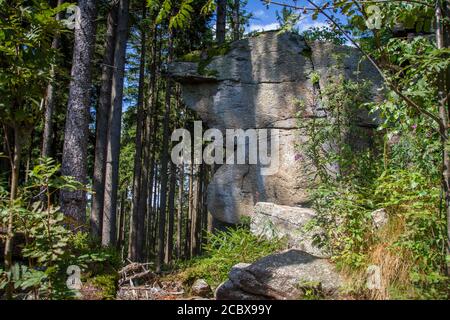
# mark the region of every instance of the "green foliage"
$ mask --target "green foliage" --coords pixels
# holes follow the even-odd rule
[[[194,259],[181,266],[187,268],[182,273],[183,280],[187,282],[192,282],[196,279],[202,278],[206,280],[211,286],[215,287],[227,279],[230,270],[232,266],[238,263],[252,263],[258,259],[282,249],[284,245],[283,241],[279,240],[268,240],[254,235],[246,228],[241,226],[234,229],[228,229],[225,231],[219,231],[214,234],[208,234],[207,243],[204,248],[205,255]]]
[[[197,50],[184,55],[179,59],[180,61],[191,62],[198,62],[198,70],[197,70],[200,75],[209,76],[217,76],[217,70],[211,70],[206,67],[210,64],[214,57],[226,55],[230,50],[230,44],[226,43],[219,46],[213,46],[203,51]]]
[[[314,240],[328,247],[333,254],[333,259],[340,268],[352,274],[364,271],[369,265],[385,263],[390,270],[385,270],[387,290],[398,290],[396,295],[403,291],[403,298],[445,298],[448,280],[442,272],[445,261],[444,251],[446,238],[445,217],[440,211],[439,202],[440,191],[438,182],[419,172],[400,170],[383,172],[370,186],[361,187],[356,185],[338,185],[321,186],[314,195],[314,206],[319,214],[313,225],[319,225],[325,232]],[[381,231],[376,231],[372,225],[371,211],[384,207],[389,217],[388,225]],[[380,250],[393,255],[401,262],[389,266],[387,254],[380,257]],[[405,268],[406,280],[397,275],[389,277],[390,273],[396,273],[395,268]]]
[[[315,75],[311,74],[311,81],[315,86],[317,101],[299,101],[299,123],[312,139],[301,147],[303,152],[317,169],[321,184],[313,193],[313,206],[319,214],[310,227],[320,226],[324,232],[316,236],[315,241],[318,245],[328,247],[338,267],[354,279],[353,293],[359,296],[382,299],[393,298],[448,298],[448,279],[445,275],[445,263],[446,223],[440,187],[440,170],[442,150],[435,124],[419,110],[412,109],[394,92],[386,92],[384,101],[369,103],[370,83],[356,82],[337,77],[324,88],[319,87]],[[445,50],[436,50],[433,41],[423,36],[412,39],[392,39],[377,53],[392,65],[398,66],[395,72],[388,73],[388,78],[397,84],[401,90],[427,112],[437,115],[436,74],[449,67],[448,56]],[[352,134],[352,121],[362,110],[370,110],[378,125],[378,137],[384,135],[384,143],[375,139],[371,149],[363,150],[354,147],[351,137],[361,137],[363,133],[356,131]],[[381,266],[383,289],[369,292],[365,286],[366,270],[369,265]],[[383,207],[389,216],[388,224],[378,230],[373,225],[371,213]],[[303,118],[316,106],[323,108],[325,116],[306,120]]]
[[[0,105],[0,119],[5,125],[12,126],[22,130],[29,129],[37,119],[41,112],[40,101],[49,77],[50,66],[55,62],[56,52],[51,46],[53,36],[62,29],[62,25],[54,19],[54,15],[67,7],[66,5],[56,8],[51,8],[46,1],[32,1],[14,0],[12,1],[3,1],[1,5],[0,26],[0,94],[2,98]]]
[[[301,280],[297,285],[297,287],[302,291],[302,295],[298,299],[305,300],[318,300],[322,298],[323,298],[323,294],[321,284],[320,282],[310,281],[305,281]]]
[[[340,31],[333,30],[328,27],[313,27],[303,32],[302,35],[307,41],[319,41],[330,42],[337,45],[343,45],[346,43],[346,39],[342,34]]]
[[[28,266],[22,265],[16,263],[11,271],[0,271],[0,286],[5,286],[8,282],[13,282],[15,288],[26,292],[31,290],[35,296],[46,299],[67,298],[72,298],[75,294],[64,285],[67,278],[66,270],[69,265],[78,265],[81,269],[89,268],[90,272],[104,272],[119,265],[117,256],[112,249],[104,249],[94,245],[86,233],[79,232],[75,233],[70,228],[71,224],[60,211],[58,207],[52,205],[52,195],[63,188],[77,190],[84,187],[71,177],[61,176],[59,172],[60,167],[51,159],[47,158],[39,160],[39,164],[30,171],[28,182],[19,192],[19,197],[11,204],[7,199],[7,193],[2,194],[0,200],[0,222],[5,223],[11,211],[13,212],[14,221],[13,230],[14,234],[23,234],[26,242],[22,252],[23,257],[28,259]]]
[[[118,287],[118,277],[117,273],[115,274],[106,274],[97,276],[91,279],[90,281],[93,285],[101,290],[101,297],[99,298],[106,300],[114,300],[116,296],[116,294]]]
[[[182,1],[164,0],[161,4],[161,0],[147,0],[148,6],[152,11],[157,12],[156,24],[160,24],[167,20],[168,20],[170,29],[177,29],[181,30],[186,29],[191,21],[192,17],[195,13],[194,4],[194,0],[180,0]],[[215,9],[215,4],[213,0],[208,0],[200,9],[200,14],[206,16],[212,13]]]
[[[314,166],[317,175],[323,182],[332,179],[346,179],[355,178],[360,171],[354,166],[367,167],[371,163],[372,153],[366,148],[362,148],[353,143],[353,137],[360,139],[367,136],[366,132],[358,126],[355,121],[361,113],[369,113],[365,104],[369,100],[371,85],[370,81],[355,81],[347,79],[342,75],[324,79],[325,87],[321,88],[319,82],[321,80],[318,72],[314,71],[310,75],[310,80],[314,87],[313,98],[307,101],[303,100],[298,100],[298,126],[306,136],[310,137],[309,141],[296,147],[301,151]],[[339,75],[339,66],[342,62],[343,57],[339,54],[334,57],[336,61],[335,68]],[[366,181],[367,176],[361,178]]]
[[[281,12],[276,11],[276,17],[278,22],[280,26],[280,32],[290,32],[299,33],[299,30],[296,26],[300,19],[301,18],[301,14],[299,14],[290,8],[284,7],[283,7],[281,11]]]

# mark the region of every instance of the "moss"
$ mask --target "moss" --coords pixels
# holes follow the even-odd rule
[[[203,52],[199,50],[193,51],[181,57],[179,60],[185,62],[194,62],[198,63],[198,67],[197,72],[201,75],[214,77],[218,75],[218,71],[216,70],[207,69],[207,67],[211,62],[214,57],[226,55],[230,50],[230,46],[229,42],[219,46],[215,46],[210,48]]]
[[[218,75],[218,71],[216,70],[207,69],[207,67],[211,62],[214,57],[219,56],[223,56],[227,54],[230,50],[230,45],[227,43],[224,44],[219,46],[209,48],[206,52],[206,59],[202,59],[199,63],[198,68],[198,73],[201,75],[208,76],[212,76],[214,77]]]
[[[199,50],[195,50],[197,51],[193,51],[182,56],[179,60],[185,62],[200,62],[201,60],[201,51]]]
[[[118,288],[117,284],[118,282],[118,278],[117,274],[105,274],[94,277],[90,281],[91,283],[101,291],[101,298],[105,300],[111,300],[115,299],[117,290]]]
[[[320,282],[316,281],[309,281],[301,280],[297,285],[297,286],[302,292],[300,299],[305,300],[317,300],[323,298],[322,286]]]

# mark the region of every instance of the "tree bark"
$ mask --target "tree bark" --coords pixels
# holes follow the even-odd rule
[[[103,59],[100,94],[96,114],[96,137],[95,154],[93,178],[93,189],[94,193],[92,199],[92,205],[90,223],[91,235],[95,238],[101,239],[102,234],[103,212],[105,178],[106,158],[106,153],[109,114],[111,107],[111,101],[112,81],[114,61],[114,52],[116,37],[117,13],[118,8],[116,3],[110,10],[108,14],[104,58]]]
[[[122,247],[123,246],[124,234],[125,216],[126,202],[127,195],[126,197],[127,192],[126,187],[122,192],[120,204],[120,214],[118,227],[119,235],[118,233],[117,248],[120,252]]]
[[[146,120],[144,106],[144,91],[145,69],[146,43],[146,33],[143,27],[141,33],[141,47],[138,94],[136,130],[135,144],[136,148],[134,162],[133,191],[133,204],[131,238],[133,243],[130,250],[129,257],[131,261],[142,261],[144,235],[145,225],[145,207],[141,204],[146,202],[147,198],[147,189],[148,173],[146,167],[142,168],[143,146],[144,141],[143,136],[143,132],[146,125]],[[142,19],[145,19],[146,15],[146,3],[143,1],[142,15]]]
[[[191,257],[190,253],[191,253],[190,247],[191,243],[191,220],[193,213],[193,191],[194,169],[193,158],[191,158],[189,177],[188,203],[188,212],[185,224],[185,238],[184,255],[185,259],[189,259]]]
[[[79,13],[82,18],[75,25],[75,38],[68,103],[66,119],[64,142],[61,172],[66,176],[71,176],[81,183],[86,184],[87,166],[87,152],[90,98],[91,82],[91,65],[95,42],[96,22],[96,0],[80,0],[78,3]],[[82,190],[70,191],[66,189],[61,191],[61,210],[68,217],[72,219],[70,223],[73,228],[84,225],[86,217],[86,192]]]
[[[237,41],[238,40],[240,39],[240,0],[234,0],[233,15],[233,40]]]
[[[191,221],[191,257],[197,256],[199,254],[200,244],[201,222],[202,216],[201,218],[200,195],[200,190],[202,171],[202,165],[194,165],[193,191],[192,200],[193,208],[192,206]]]
[[[105,171],[105,191],[102,234],[102,245],[105,246],[115,245],[116,235],[116,221],[117,199],[119,172],[120,148],[122,110],[126,48],[128,30],[129,0],[120,0],[119,4],[117,34],[117,38],[114,56],[114,63],[115,67],[112,80],[112,93],[111,97],[112,103],[112,109],[109,116],[107,151],[107,159]]]
[[[173,247],[174,225],[174,209],[176,181],[176,165],[171,161],[170,170],[170,184],[169,188],[168,211],[168,223],[166,253],[166,257],[165,261],[167,265],[172,261],[173,251]]]
[[[184,166],[182,163],[180,166],[179,182],[178,189],[178,198],[177,219],[177,258],[181,260],[182,254],[182,230],[183,224],[182,225],[183,216],[182,218],[183,208],[183,195],[184,173]]]
[[[14,228],[13,229],[14,221],[14,211],[13,209],[14,203],[17,197],[20,164],[22,148],[23,148],[23,138],[19,131],[19,128],[14,128],[14,154],[8,156],[12,156],[12,160],[11,164],[12,166],[11,181],[10,204],[11,207],[8,213],[7,228],[7,232],[4,251],[4,261],[5,269],[7,272],[11,271],[12,265],[12,252],[13,248]],[[6,293],[7,299],[12,299],[13,287],[13,283],[9,282],[6,288]]]
[[[54,84],[55,78],[55,66],[52,64],[50,72],[50,79],[49,83],[47,87],[45,107],[44,124],[43,139],[41,155],[43,158],[50,157],[51,155],[53,131],[52,132],[53,122],[53,115],[56,101]],[[52,49],[57,50],[59,46],[60,40],[59,35],[55,35],[52,42]],[[62,13],[58,12],[55,17],[56,22],[57,21],[61,20],[61,14]],[[64,2],[64,0],[58,0],[57,6],[61,6]]]
[[[442,70],[438,76],[438,91],[439,111],[439,117],[442,123],[440,130],[441,142],[442,143],[443,155],[442,181],[444,193],[447,228],[446,255],[450,257],[450,156],[448,148],[448,142],[449,138],[448,133],[449,109],[446,100],[450,88],[447,87],[448,81],[447,77],[449,74],[449,70]],[[448,36],[445,35],[445,25],[444,12],[446,12],[448,8],[448,3],[445,1],[436,1],[435,15],[436,23],[436,43],[438,49],[443,49],[450,46],[447,42]],[[447,275],[450,275],[450,262],[447,260],[446,267]]]
[[[222,44],[225,42],[226,30],[226,14],[227,0],[217,0],[217,11],[216,32],[216,40],[218,44]]]
[[[169,125],[171,108],[172,86],[172,80],[169,78],[166,83],[165,106],[163,125],[163,139],[162,144],[161,167],[161,190],[159,211],[158,240],[158,251],[156,265],[157,271],[160,271],[165,258],[165,227],[166,217],[167,195],[167,186],[168,174],[167,170],[169,161],[168,157],[169,149],[168,151],[169,141]],[[168,55],[167,62],[168,64],[172,62],[173,52],[173,36],[172,31],[169,31]]]

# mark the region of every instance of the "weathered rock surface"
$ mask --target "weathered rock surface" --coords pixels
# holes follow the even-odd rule
[[[324,249],[320,248],[313,243],[313,236],[321,231],[316,228],[310,230],[304,227],[317,215],[315,211],[308,208],[292,207],[273,204],[273,203],[260,202],[255,205],[253,214],[251,218],[251,232],[257,235],[263,236],[268,239],[279,238],[283,238],[287,240],[288,247],[298,249],[318,257],[330,257]]]
[[[191,288],[191,293],[196,296],[203,297],[209,297],[212,293],[211,289],[208,283],[203,279],[197,279],[194,283]]]
[[[310,77],[313,72],[320,74],[319,86],[324,86],[330,77],[337,73],[356,79],[355,71],[359,69],[358,79],[372,79],[379,83],[377,75],[368,63],[358,63],[361,57],[354,48],[322,43],[306,43],[301,36],[290,33],[266,32],[258,36],[233,42],[227,52],[223,55],[209,57],[201,62],[178,62],[171,65],[168,70],[174,79],[181,83],[183,99],[187,106],[197,112],[209,128],[226,129],[279,129],[279,169],[269,176],[261,174],[262,164],[244,165],[224,164],[217,170],[207,191],[208,209],[216,219],[228,223],[237,223],[242,215],[251,215],[254,204],[261,201],[291,206],[306,206],[310,200],[308,190],[315,185],[315,167],[296,146],[308,140],[298,128],[298,120],[307,121],[314,117],[323,117],[323,111],[310,106],[300,112],[299,101],[313,101],[315,89]],[[370,125],[370,118],[364,112],[353,121],[365,128]],[[340,68],[330,68],[337,65],[334,53],[346,53]]]
[[[386,225],[388,222],[389,218],[387,213],[385,209],[383,208],[375,210],[371,213],[372,223],[372,224],[375,229],[379,229]]]
[[[216,299],[220,300],[237,299],[247,300],[258,299],[279,299],[283,300],[300,299],[306,295],[313,293],[314,297],[337,298],[344,279],[335,271],[334,266],[325,259],[319,258],[302,251],[294,249],[290,250],[268,256],[261,259],[252,264],[238,264],[233,267],[229,274],[229,280],[224,283],[217,288],[215,294]]]

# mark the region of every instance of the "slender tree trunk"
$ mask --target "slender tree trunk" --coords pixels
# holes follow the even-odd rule
[[[90,98],[91,82],[91,65],[95,42],[96,22],[96,0],[78,0],[79,13],[82,18],[75,24],[75,42],[74,44],[70,86],[66,119],[62,164],[61,171],[64,176],[71,176],[81,183],[86,184],[87,166],[87,152]],[[66,189],[61,191],[61,210],[68,217],[72,218],[71,224],[73,228],[85,224],[86,214],[86,192],[81,190],[71,191]]]
[[[46,96],[45,107],[44,124],[43,139],[41,155],[44,158],[51,156],[52,142],[53,130],[52,132],[53,122],[53,114],[56,102],[55,90],[54,86],[55,76],[55,66],[52,64],[50,72],[50,79],[49,83],[47,87]],[[55,35],[52,42],[52,49],[57,50],[59,46],[60,40],[59,35]],[[57,21],[61,20],[61,14],[60,12],[55,16],[55,20]],[[57,6],[61,6],[64,2],[64,0],[58,0]]]
[[[167,170],[169,161],[168,157],[169,149],[168,151],[169,141],[169,125],[171,108],[172,86],[172,80],[169,78],[166,83],[165,108],[163,124],[163,139],[162,144],[161,167],[161,190],[159,214],[158,252],[156,265],[157,271],[160,271],[165,258],[165,244],[164,246],[165,238],[164,231],[165,231],[167,196],[167,186],[168,174]],[[169,31],[168,55],[167,62],[168,64],[172,62],[173,50],[173,36],[172,31]]]
[[[200,204],[201,202],[201,198],[200,194],[202,179],[202,172],[203,168],[199,165],[195,165],[194,173],[193,196],[192,202],[193,204],[191,219],[191,229],[192,227],[191,234],[191,256],[193,257],[198,255],[200,250],[201,222],[202,221],[201,208]]]
[[[116,4],[110,10],[107,20],[107,26],[105,46],[105,50],[103,60],[100,92],[98,105],[96,113],[96,137],[95,154],[93,178],[93,189],[94,193],[92,199],[92,205],[90,221],[91,235],[95,238],[101,239],[102,234],[103,212],[104,195],[105,177],[108,124],[109,115],[111,107],[111,101],[112,81],[114,61],[114,52],[116,36],[117,14],[118,9]]]
[[[216,40],[218,44],[222,44],[225,42],[226,30],[226,16],[227,0],[217,0],[217,11],[216,32]]]
[[[193,192],[194,170],[193,157],[191,160],[189,178],[188,202],[188,213],[186,221],[185,230],[185,244],[184,251],[185,259],[189,259],[191,257],[190,253],[191,251],[190,247],[191,245],[191,224],[193,213]]]
[[[23,148],[23,138],[20,133],[18,128],[14,128],[14,154],[9,156],[13,158],[11,163],[12,167],[11,181],[10,204],[11,208],[8,213],[7,230],[4,252],[4,260],[5,270],[10,273],[12,266],[12,255],[13,245],[14,231],[13,227],[14,223],[14,211],[13,209],[14,203],[17,197],[20,164],[22,148]],[[12,299],[13,287],[13,283],[9,282],[6,288],[6,293],[7,299]]]
[[[240,39],[240,0],[234,0],[233,15],[233,40],[235,40],[235,41]]]
[[[168,223],[166,253],[166,257],[165,261],[167,265],[172,261],[173,251],[173,247],[174,225],[174,216],[175,212],[174,211],[176,187],[176,165],[171,161],[170,170],[170,184],[169,188],[168,211]]]
[[[145,68],[146,44],[146,33],[144,28],[141,29],[141,49],[139,78],[138,95],[136,132],[135,143],[136,148],[134,162],[133,193],[133,204],[131,236],[132,244],[130,247],[129,257],[131,261],[142,261],[145,224],[145,206],[143,206],[147,199],[147,186],[146,182],[148,178],[148,172],[146,167],[142,168],[143,145],[144,141],[143,136],[143,132],[146,125],[146,120],[144,106],[144,90]],[[142,15],[142,19],[145,19],[146,15],[146,3],[143,1]]]
[[[156,27],[153,30],[152,53],[152,61],[150,69],[150,92],[147,106],[145,123],[146,129],[146,133],[144,141],[143,169],[141,187],[142,198],[140,199],[139,206],[139,218],[142,223],[139,230],[138,236],[138,240],[141,244],[138,246],[140,251],[144,251],[145,233],[146,230],[144,224],[145,218],[149,219],[150,215],[149,207],[153,194],[152,190],[153,188],[154,162],[156,149],[154,148],[156,137],[157,125],[158,93],[159,95],[158,78],[159,51],[158,42],[158,31]]]
[[[440,130],[441,140],[443,152],[443,157],[442,180],[445,198],[445,203],[447,226],[446,256],[450,256],[450,156],[448,148],[448,144],[449,138],[448,133],[449,113],[448,106],[445,99],[449,93],[449,89],[447,86],[448,81],[447,77],[449,73],[448,70],[443,70],[438,76],[438,101],[440,102],[439,109],[439,116],[442,123]],[[435,15],[436,21],[436,41],[438,49],[443,49],[449,46],[450,44],[446,41],[444,12],[448,9],[448,5],[447,1],[436,1]],[[447,261],[446,269],[448,275],[450,275],[450,262]]]
[[[182,252],[182,229],[183,223],[182,225],[183,219],[182,220],[183,206],[183,195],[184,173],[184,166],[182,163],[180,166],[179,182],[178,189],[178,198],[177,219],[177,258],[181,260]]]
[[[120,206],[120,213],[118,231],[119,231],[117,243],[117,249],[120,251],[123,245],[124,235],[124,230],[126,206],[126,192],[127,194],[126,188],[125,188],[122,193],[121,197]]]
[[[200,195],[201,199],[202,224],[201,231],[201,238],[200,255],[202,252],[203,245],[207,243],[207,235],[209,224],[209,216],[207,208],[207,197],[206,199],[207,194],[206,190],[209,179],[210,167],[211,166],[207,166],[204,164],[201,165],[204,167],[204,172],[202,176]]]
[[[155,253],[156,241],[157,234],[156,234],[158,215],[157,201],[158,197],[158,185],[159,181],[158,176],[158,167],[157,163],[153,159],[152,164],[153,162],[154,177],[153,184],[149,186],[153,189],[153,198],[149,200],[151,200],[152,205],[152,209],[150,213],[152,217],[152,220],[149,226],[149,232],[148,230],[149,238],[149,246],[147,251]]]
[[[109,118],[107,152],[107,160],[105,172],[105,193],[103,219],[102,234],[102,245],[107,246],[115,244],[116,236],[116,220],[117,198],[119,174],[120,146],[122,108],[126,47],[128,32],[128,20],[129,0],[120,0],[119,7],[117,33],[117,38],[114,56],[114,63],[115,67],[112,82],[112,93],[111,97],[112,103],[112,109]]]

